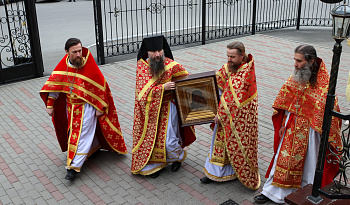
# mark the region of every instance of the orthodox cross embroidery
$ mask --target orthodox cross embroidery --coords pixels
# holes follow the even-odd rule
[[[296,115],[298,115],[298,109],[300,108],[299,101],[299,100],[303,94],[306,88],[306,85],[302,90],[302,92],[298,98],[297,99],[296,105],[295,103],[294,105],[296,109]]]

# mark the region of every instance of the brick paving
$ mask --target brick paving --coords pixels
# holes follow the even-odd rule
[[[81,172],[73,183],[64,179],[66,172],[64,167],[66,159],[66,153],[62,153],[57,142],[50,117],[45,112],[44,105],[39,96],[39,92],[48,77],[40,78],[8,84],[0,85],[0,204],[133,204],[220,204],[230,199],[239,204],[249,205],[254,203],[253,197],[262,190],[253,191],[244,187],[238,180],[222,183],[200,184],[199,179],[203,176],[202,169],[209,150],[211,138],[211,131],[208,125],[196,126],[197,141],[187,148],[188,156],[179,171],[175,173],[170,171],[170,167],[166,167],[156,179],[130,174],[131,159],[133,111],[136,65],[136,53],[134,59],[99,66],[111,88],[119,116],[119,119],[129,153],[125,155],[103,151],[92,157],[84,164]],[[254,56],[257,76],[259,103],[259,169],[262,181],[261,188],[265,181],[264,176],[273,153],[273,134],[271,118],[273,101],[281,86],[293,71],[293,49],[301,43],[264,34],[235,38],[246,45],[246,51]],[[226,46],[232,39],[172,51],[176,61],[182,64],[191,74],[220,69],[226,61]],[[343,51],[340,65],[337,90],[341,112],[349,113],[349,107],[346,101],[345,91],[348,78],[348,66],[350,62],[350,55],[349,51]],[[319,57],[323,58],[329,71],[332,57],[332,50],[315,44]]]

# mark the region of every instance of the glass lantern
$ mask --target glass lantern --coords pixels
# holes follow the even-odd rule
[[[331,14],[333,18],[333,26],[332,35],[334,39],[346,39],[349,35],[350,15],[350,7],[346,5],[344,0],[344,4],[338,6],[333,9],[332,8]]]

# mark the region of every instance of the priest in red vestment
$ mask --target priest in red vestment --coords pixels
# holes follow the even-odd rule
[[[227,45],[227,51],[228,63],[223,66],[216,74],[217,81],[221,98],[218,108],[217,114],[214,119],[215,123],[214,131],[209,155],[208,156],[203,170],[205,175],[200,181],[203,183],[209,183],[213,181],[222,182],[236,179],[238,178],[242,184],[248,188],[255,190],[259,188],[260,184],[260,179],[257,154],[258,148],[258,103],[257,90],[254,61],[252,55],[245,54],[245,47],[243,43],[235,41]]]
[[[52,118],[58,140],[62,151],[67,151],[67,172],[66,179],[73,181],[77,173],[79,173],[86,158],[96,151],[100,148],[124,154],[128,153],[120,127],[116,110],[111,92],[107,83],[88,49],[83,47],[80,40],[75,38],[69,38],[65,45],[66,54],[58,64],[41,90],[40,95],[46,106],[46,111]]]
[[[323,119],[329,83],[329,76],[323,60],[318,58],[315,48],[309,45],[299,45],[294,52],[295,68],[294,72],[284,84],[277,96],[273,105],[274,111],[272,118],[275,133],[274,136],[274,155],[268,169],[265,177],[268,178],[264,185],[261,195],[255,197],[255,202],[262,203],[271,200],[277,203],[284,203],[284,197],[290,194],[300,188],[308,184],[313,184],[322,130]],[[333,117],[329,137],[330,146],[333,151],[342,149],[342,145],[340,135],[341,119]],[[336,173],[339,169],[339,165],[333,164],[328,162],[326,157],[322,186],[326,185],[331,182]],[[340,112],[337,99],[335,97],[334,110]]]
[[[184,69],[182,65],[174,61],[170,48],[164,36],[159,35],[150,37],[144,38],[137,57],[136,85],[133,130],[133,143],[131,172],[134,174],[149,175],[153,178],[159,177],[159,171],[165,167],[168,163],[172,163],[171,171],[178,171],[182,162],[186,157],[187,153],[183,148],[195,141],[194,127],[187,127],[181,128],[179,122],[177,110],[174,99],[174,95],[175,83],[170,81],[174,78],[188,75],[188,72]]]

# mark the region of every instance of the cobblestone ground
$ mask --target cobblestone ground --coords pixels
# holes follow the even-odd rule
[[[0,86],[0,204],[143,204],[219,204],[231,199],[239,204],[251,205],[254,201],[253,197],[262,190],[253,191],[244,187],[238,180],[222,183],[200,184],[199,179],[203,176],[202,169],[209,150],[212,132],[207,125],[196,126],[197,140],[187,149],[188,157],[178,172],[174,173],[170,171],[170,167],[166,167],[159,177],[155,179],[130,174],[131,158],[133,109],[136,66],[136,53],[135,59],[99,66],[111,88],[116,105],[123,134],[130,154],[122,155],[110,152],[101,152],[89,159],[84,165],[82,171],[74,182],[64,180],[65,170],[66,153],[62,153],[57,142],[50,117],[45,112],[43,103],[39,96],[39,92],[48,77],[39,78]],[[257,76],[259,103],[259,169],[262,181],[261,188],[265,181],[264,176],[273,153],[273,133],[271,120],[272,110],[271,106],[281,86],[293,71],[293,49],[301,43],[267,35],[259,34],[235,39],[243,42],[246,46],[246,51],[254,56]],[[226,61],[226,47],[233,39],[177,50],[173,52],[176,61],[180,63],[192,74],[219,69]],[[348,78],[348,66],[350,62],[350,52],[343,52],[339,71],[337,89],[341,111],[345,113],[350,112],[346,100],[345,91]],[[332,49],[315,45],[319,57],[323,58],[329,71],[332,58]]]

